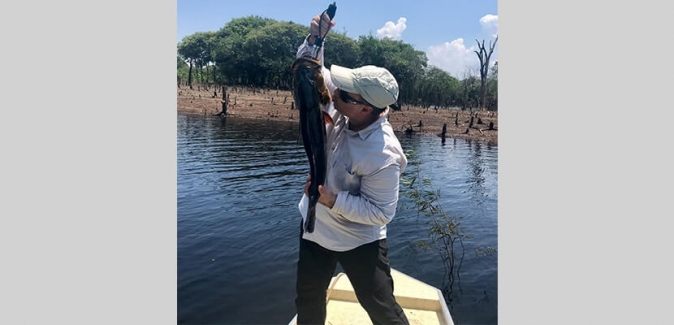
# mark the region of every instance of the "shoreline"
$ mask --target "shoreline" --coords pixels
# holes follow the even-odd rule
[[[446,123],[446,138],[457,138],[482,141],[496,145],[498,144],[498,112],[492,111],[474,111],[455,109],[439,109],[425,108],[403,105],[399,111],[390,110],[388,119],[395,131],[440,135]],[[234,87],[228,87],[226,91],[229,99],[227,110],[228,115],[244,118],[263,119],[298,122],[299,112],[294,107],[291,91]],[[177,87],[177,112],[194,114],[215,115],[222,111],[222,90],[211,87],[207,90],[195,85],[191,91],[188,86]],[[473,127],[469,128],[472,113]],[[490,122],[493,126],[493,130],[489,130]]]

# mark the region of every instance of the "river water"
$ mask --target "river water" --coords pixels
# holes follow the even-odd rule
[[[300,216],[297,206],[308,171],[308,164],[301,144],[297,123],[288,122],[178,114],[177,133],[177,264],[178,324],[287,324],[295,314],[294,299],[295,273]],[[455,283],[448,304],[455,324],[497,324],[497,253],[490,255],[477,254],[475,248],[497,248],[497,146],[482,142],[449,138],[443,143],[439,137],[431,135],[416,135],[410,136],[400,133],[398,137],[404,150],[413,150],[408,167],[403,176],[406,180],[416,176],[430,180],[429,189],[440,190],[439,205],[448,216],[460,216],[464,233],[473,237],[464,239],[464,254],[459,279]],[[428,217],[418,213],[410,196],[411,190],[402,186],[398,211],[388,228],[389,258],[392,267],[431,285],[442,289],[445,271],[437,251],[418,249],[415,243],[428,238]]]

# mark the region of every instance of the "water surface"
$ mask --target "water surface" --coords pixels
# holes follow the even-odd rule
[[[294,291],[300,216],[297,206],[308,171],[308,167],[296,123],[183,114],[179,114],[177,129],[177,155],[178,324],[287,324],[295,314]],[[443,146],[438,137],[427,135],[404,136],[401,132],[398,136],[405,150],[412,149],[418,165],[410,164],[403,176],[409,178],[418,175],[431,180],[431,187],[441,193],[439,204],[449,216],[463,216],[461,224],[474,239],[464,241],[465,251],[459,288],[455,285],[449,309],[456,324],[497,324],[497,260],[495,256],[479,256],[473,252],[475,247],[497,247],[497,146],[481,142],[448,138]],[[393,268],[437,287],[443,286],[444,269],[436,253],[415,248],[415,243],[427,238],[427,217],[418,214],[408,195],[409,190],[403,189],[397,215],[389,225],[388,236],[390,261]]]

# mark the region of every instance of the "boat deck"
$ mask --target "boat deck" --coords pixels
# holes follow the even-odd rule
[[[403,309],[411,325],[431,324],[454,325],[440,290],[393,269],[391,273],[395,284],[394,294],[397,301]],[[350,282],[343,272],[332,278],[328,291],[328,298],[326,324],[337,325],[371,324],[369,317],[364,309],[360,306]],[[288,325],[296,324],[295,318]]]

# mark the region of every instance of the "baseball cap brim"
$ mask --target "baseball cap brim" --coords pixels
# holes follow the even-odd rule
[[[331,77],[332,81],[336,87],[347,92],[352,93],[359,93],[354,84],[354,78],[353,69],[347,68],[333,64],[330,69]]]

